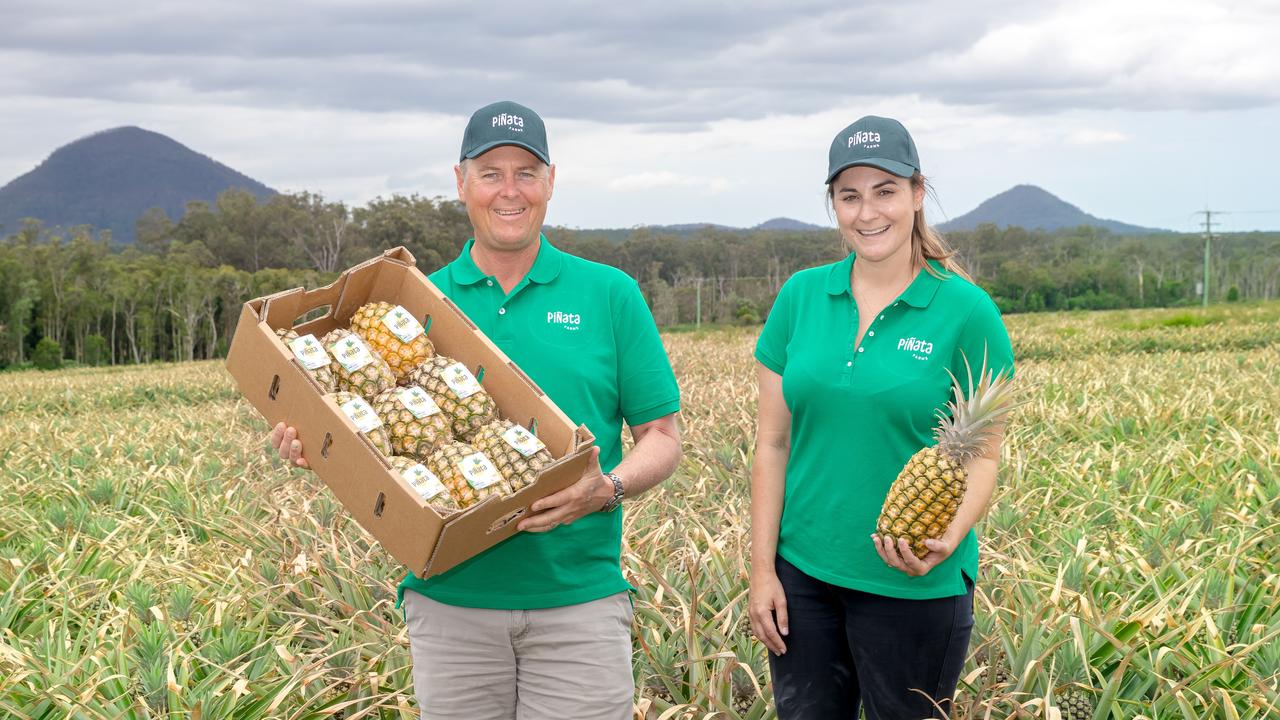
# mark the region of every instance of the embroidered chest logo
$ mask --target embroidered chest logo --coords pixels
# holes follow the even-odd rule
[[[557,325],[567,331],[578,331],[581,327],[581,315],[577,313],[571,313],[560,311],[548,311],[546,317],[548,325]]]
[[[897,349],[911,353],[912,357],[917,360],[928,360],[933,350],[933,343],[926,340],[913,337],[899,339]]]

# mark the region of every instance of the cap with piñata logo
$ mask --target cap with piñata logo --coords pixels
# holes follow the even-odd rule
[[[510,145],[521,147],[529,151],[545,163],[550,164],[545,127],[543,122],[536,112],[520,104],[509,101],[499,101],[477,110],[471,117],[465,129],[461,149],[460,161],[476,157],[496,147]]]
[[[840,132],[833,141],[829,153],[829,170],[826,183],[831,183],[844,169],[855,166],[872,166],[901,177],[908,178],[920,170],[920,162],[914,142],[905,127],[896,120],[875,116],[864,116]]]

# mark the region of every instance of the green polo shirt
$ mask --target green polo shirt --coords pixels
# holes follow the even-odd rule
[[[906,462],[919,448],[934,445],[935,414],[952,396],[948,367],[965,384],[964,351],[977,374],[986,348],[990,367],[1013,370],[1012,348],[996,307],[984,290],[954,274],[941,279],[922,269],[904,292],[873,319],[860,345],[855,345],[860,316],[850,288],[853,258],[797,272],[782,288],[758,340],[754,357],[782,377],[784,400],[792,415],[790,455],[786,466],[784,499],[777,553],[807,574],[835,585],[891,597],[923,600],[966,593],[962,573],[977,579],[978,545],[972,529],[951,556],[923,577],[912,577],[884,565],[870,538],[888,489]]]
[[[624,421],[632,427],[679,411],[679,391],[653,319],[635,281],[618,269],[565,254],[541,236],[539,253],[525,278],[506,294],[495,278],[485,275],[471,259],[472,239],[454,261],[431,274],[429,278],[577,424],[585,424],[595,436],[601,467],[608,472],[622,459],[621,429]],[[620,572],[622,511],[598,512],[546,533],[522,532],[446,572],[423,581],[410,573],[399,586],[397,607],[407,588],[446,604],[476,608],[533,609],[569,605],[598,599],[630,588]]]

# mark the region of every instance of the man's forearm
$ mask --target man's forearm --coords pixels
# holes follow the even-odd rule
[[[637,442],[613,471],[623,480],[625,498],[634,498],[660,483],[672,475],[677,467],[682,453],[681,439],[676,417],[672,414],[630,429]]]

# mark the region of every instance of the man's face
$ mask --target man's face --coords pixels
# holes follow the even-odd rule
[[[554,183],[554,166],[548,166],[527,150],[517,146],[500,146],[455,167],[459,199],[465,204],[473,229],[476,243],[489,250],[512,251],[524,249],[538,239],[545,218]]]

